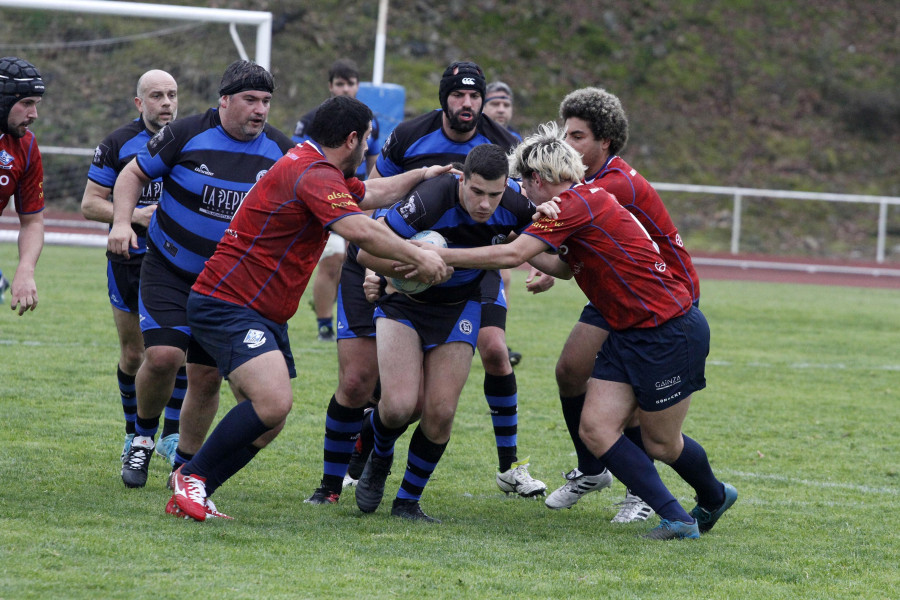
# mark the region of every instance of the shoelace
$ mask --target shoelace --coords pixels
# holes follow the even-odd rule
[[[205,484],[201,481],[191,476],[185,476],[184,481],[187,486],[186,492],[189,499],[193,502],[206,506],[206,497]]]
[[[148,454],[152,451],[144,448],[131,446],[132,448],[129,452],[127,459],[129,469],[136,469],[138,470],[144,467]]]
[[[513,475],[514,479],[520,483],[530,483],[534,481],[533,477],[530,474],[527,469],[527,465],[520,465],[513,470]]]

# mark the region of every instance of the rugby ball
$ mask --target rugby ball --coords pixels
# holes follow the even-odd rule
[[[421,282],[414,279],[410,279],[391,277],[390,280],[392,286],[399,291],[406,294],[416,294],[424,291],[431,287],[430,284]],[[425,230],[417,233],[409,239],[420,240],[444,248],[448,247],[446,241],[440,233],[432,230]]]

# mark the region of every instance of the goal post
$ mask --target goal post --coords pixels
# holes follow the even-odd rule
[[[177,80],[179,88],[179,116],[201,113],[216,103],[219,82],[226,67],[237,58],[248,59],[270,69],[273,19],[271,12],[209,8],[135,2],[87,0],[0,0],[0,56],[18,56],[34,64],[40,71],[48,88],[33,126],[44,160],[44,188],[47,205],[57,210],[78,211],[93,150],[106,135],[138,116],[132,101],[140,74],[152,69],[166,70]],[[248,57],[240,38],[248,40],[248,49],[256,55]]]
[[[248,59],[246,53],[234,26],[240,24],[256,26],[256,49],[255,62],[268,70],[270,66],[272,33],[272,13],[263,11],[255,11],[184,6],[104,0],[0,0],[0,7],[20,8],[34,10],[62,11],[154,19],[197,21],[226,23],[230,25],[230,34],[242,58]]]

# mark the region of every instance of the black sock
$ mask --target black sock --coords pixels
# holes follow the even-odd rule
[[[515,373],[502,376],[492,375],[485,373],[483,386],[484,394],[490,410],[498,456],[499,470],[504,472],[510,469],[512,464],[517,461],[517,427],[518,423],[517,408],[517,383]]]
[[[324,446],[324,453],[322,485],[329,491],[340,494],[355,443],[361,429],[364,412],[364,408],[350,408],[340,405],[332,395],[326,412]]]

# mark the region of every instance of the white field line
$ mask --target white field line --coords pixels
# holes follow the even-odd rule
[[[768,369],[775,368],[783,368],[797,370],[871,370],[900,371],[900,364],[872,365],[849,365],[842,363],[792,363],[782,364],[759,362],[751,362],[738,364],[731,361],[711,360],[707,360],[707,366],[726,367],[738,366],[743,367],[752,367]]]
[[[724,468],[716,468],[716,472],[733,475],[751,480],[766,480],[793,485],[800,485],[825,489],[842,489],[869,494],[875,494],[900,495],[900,487],[878,487],[861,484],[842,482],[832,482],[790,477],[777,474],[766,474],[740,471]]]

